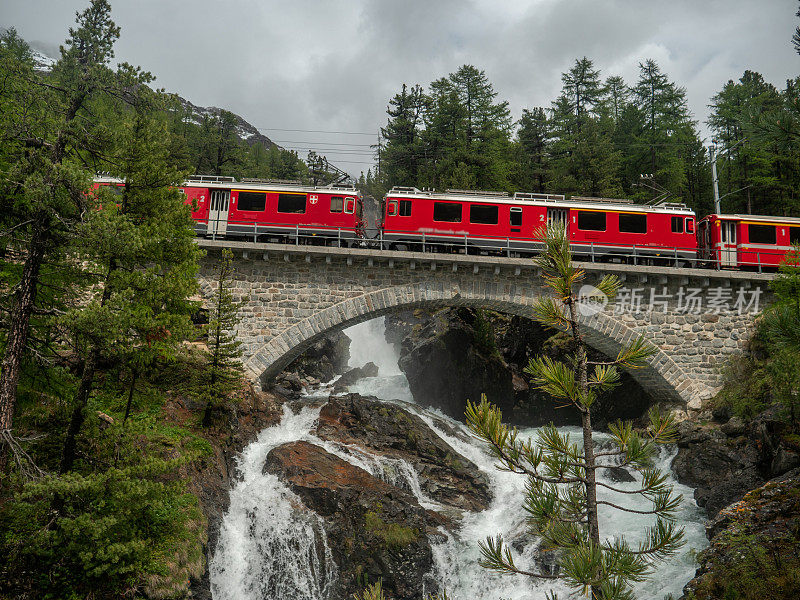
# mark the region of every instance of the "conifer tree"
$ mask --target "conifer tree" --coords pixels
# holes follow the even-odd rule
[[[76,255],[91,265],[99,280],[89,301],[69,312],[63,322],[73,334],[82,363],[81,380],[75,395],[70,423],[65,441],[60,471],[72,470],[77,436],[83,423],[85,407],[93,390],[96,366],[102,357],[121,362],[131,373],[130,401],[138,374],[157,359],[167,360],[192,330],[191,315],[197,307],[187,299],[196,291],[197,260],[200,252],[194,241],[193,225],[179,185],[185,174],[171,167],[168,124],[165,114],[165,97],[147,87],[153,76],[123,64],[115,78],[118,89],[125,90],[119,101],[107,103],[97,114],[113,133],[114,140],[105,157],[111,173],[121,179],[121,187],[103,187],[97,206],[88,214],[75,243]]]
[[[490,537],[481,546],[483,566],[500,573],[521,574],[542,580],[562,579],[571,587],[596,600],[630,600],[630,583],[642,580],[652,568],[653,561],[671,556],[682,544],[683,531],[674,523],[674,513],[682,498],[674,495],[665,475],[651,465],[658,444],[674,441],[674,420],[651,410],[646,434],[639,434],[628,424],[617,422],[609,427],[613,449],[597,452],[592,436],[591,407],[599,394],[612,390],[619,384],[619,368],[638,368],[650,353],[642,337],[622,349],[614,359],[597,363],[589,360],[578,319],[578,299],[575,291],[585,274],[572,263],[568,238],[563,228],[550,228],[540,233],[545,251],[536,261],[553,296],[540,298],[533,307],[534,319],[547,326],[567,333],[572,337],[573,355],[569,365],[543,356],[532,359],[526,369],[535,386],[581,414],[582,440],[576,445],[567,434],[561,434],[552,424],[541,429],[535,442],[519,439],[519,432],[502,423],[502,413],[483,397],[480,403],[468,402],[466,413],[468,428],[485,441],[503,469],[527,477],[527,493],[522,507],[527,515],[531,534],[543,537],[545,545],[559,550],[559,574],[531,571],[517,565],[502,536]],[[600,506],[619,511],[653,515],[657,522],[646,530],[645,540],[634,549],[624,538],[602,536],[597,512]],[[596,474],[605,459],[615,459],[642,474],[638,489],[622,489],[597,480]],[[605,276],[596,286],[600,293],[613,299],[620,284],[616,276]],[[644,511],[631,508],[625,500],[634,494],[650,501],[652,508]],[[598,488],[607,493],[617,493],[621,500],[598,499]]]
[[[203,418],[203,426],[209,426],[212,421],[214,409],[223,402],[224,398],[235,386],[241,374],[241,345],[236,336],[235,328],[240,319],[237,314],[238,304],[231,290],[233,267],[233,253],[228,249],[223,249],[216,273],[216,291],[212,304],[208,327],[209,363],[204,375],[204,390],[206,405]]]
[[[9,321],[0,370],[0,472],[6,459],[5,442],[10,442],[21,364],[29,344],[31,318],[36,309],[44,264],[57,262],[88,210],[87,193],[91,177],[85,168],[86,161],[101,155],[106,138],[89,116],[95,103],[110,93],[112,73],[108,67],[119,30],[110,17],[110,7],[107,0],[92,0],[88,8],[77,15],[76,28],[71,28],[60,58],[46,79],[35,73],[30,62],[13,58],[4,43],[2,52],[4,65],[9,67],[2,92],[4,153],[10,159],[1,163],[4,170],[0,179],[0,212],[6,215],[22,258],[22,268],[12,284],[14,291],[9,308]]]
[[[550,133],[550,124],[545,109],[538,107],[531,110],[524,109],[521,118],[518,123],[517,142],[519,149],[518,157],[519,163],[516,183],[519,189],[535,192],[544,193],[546,189],[549,156],[548,149]]]

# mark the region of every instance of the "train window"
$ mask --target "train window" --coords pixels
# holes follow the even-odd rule
[[[396,201],[392,201],[388,203],[387,214],[391,216],[392,215],[396,215],[397,213],[397,203]]]
[[[751,243],[766,244],[777,244],[776,226],[772,225],[758,225],[750,224],[748,227],[749,240]]]
[[[353,213],[355,209],[355,200],[352,198],[347,198],[345,202],[345,213],[349,214],[353,214]]]
[[[343,197],[337,196],[331,196],[330,213],[339,213],[343,212],[344,201]]]
[[[238,202],[237,206],[239,211],[264,211],[266,204],[266,192],[238,192]]]
[[[693,218],[689,217],[688,216],[685,220],[685,229],[686,233],[694,233],[694,222]]]
[[[510,225],[513,227],[517,227],[521,226],[522,222],[522,207],[512,207],[510,210]]]
[[[279,195],[277,211],[281,213],[306,213],[306,194],[283,193]]]
[[[800,244],[800,227],[790,227],[790,244]]]
[[[620,213],[619,218],[619,231],[629,233],[647,233],[647,214],[640,214]]]
[[[682,217],[671,217],[671,231],[674,233],[684,233],[684,223]]]
[[[399,200],[399,216],[411,216],[411,210],[412,200]]]
[[[484,205],[474,204],[470,206],[470,213],[469,217],[470,223],[481,224],[498,224],[498,207],[491,205]]]
[[[462,218],[462,205],[460,204],[454,203],[434,202],[433,221],[448,222],[461,222]]]
[[[582,230],[595,231],[606,231],[606,213],[594,211],[578,211],[578,228]]]

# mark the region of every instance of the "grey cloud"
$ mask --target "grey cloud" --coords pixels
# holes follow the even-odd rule
[[[515,116],[529,106],[548,106],[561,87],[560,75],[577,57],[590,56],[605,75],[620,74],[634,84],[640,61],[654,57],[673,80],[687,88],[692,111],[701,123],[706,119],[709,99],[729,78],[737,79],[746,68],[759,71],[776,85],[798,74],[800,59],[790,45],[797,7],[795,0],[726,0],[657,2],[652,0],[521,0],[502,2],[495,0],[374,0],[316,1],[198,0],[190,1],[112,0],[114,18],[123,29],[116,58],[144,66],[158,76],[158,84],[183,95],[196,104],[220,106],[231,109],[259,127],[376,132],[385,121],[385,105],[403,82],[427,84],[468,62],[484,69],[502,98],[509,100]],[[26,39],[57,45],[63,40],[76,10],[84,8],[85,0],[5,0],[0,25],[15,25]],[[371,143],[372,138],[317,134],[266,132],[273,137],[317,143]],[[369,160],[369,156],[329,155],[353,172],[368,167],[346,161]]]

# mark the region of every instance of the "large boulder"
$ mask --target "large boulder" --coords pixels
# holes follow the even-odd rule
[[[355,394],[342,397],[331,397],[328,402],[321,410],[316,433],[321,439],[330,440],[367,449],[372,453],[402,460],[411,465],[418,474],[421,489],[430,498],[440,503],[464,510],[477,511],[486,509],[491,499],[487,477],[475,464],[459,454],[433,431],[422,419],[399,406],[389,404]]]
[[[363,367],[356,367],[345,371],[342,375],[336,382],[334,386],[335,393],[340,393],[346,390],[346,389],[360,380],[365,378],[378,376],[379,372],[379,367],[372,362],[368,362]]]
[[[337,375],[342,373],[347,369],[350,353],[350,338],[340,330],[323,336],[287,366],[283,373],[296,373],[299,379],[310,379],[325,382],[329,381]]]
[[[433,584],[425,579],[434,564],[427,534],[428,528],[439,523],[421,507],[414,496],[329,453],[319,446],[303,441],[282,444],[268,453],[264,469],[280,477],[300,498],[305,506],[324,518],[327,541],[339,570],[338,597],[349,598],[367,582],[382,580],[388,596],[397,600],[418,600]]]

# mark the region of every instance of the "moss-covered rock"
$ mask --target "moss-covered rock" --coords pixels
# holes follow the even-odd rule
[[[747,493],[744,498],[723,509],[706,527],[712,545],[700,554],[700,566],[695,577],[684,588],[683,600],[755,600],[800,598],[800,480],[800,469],[796,469]]]

